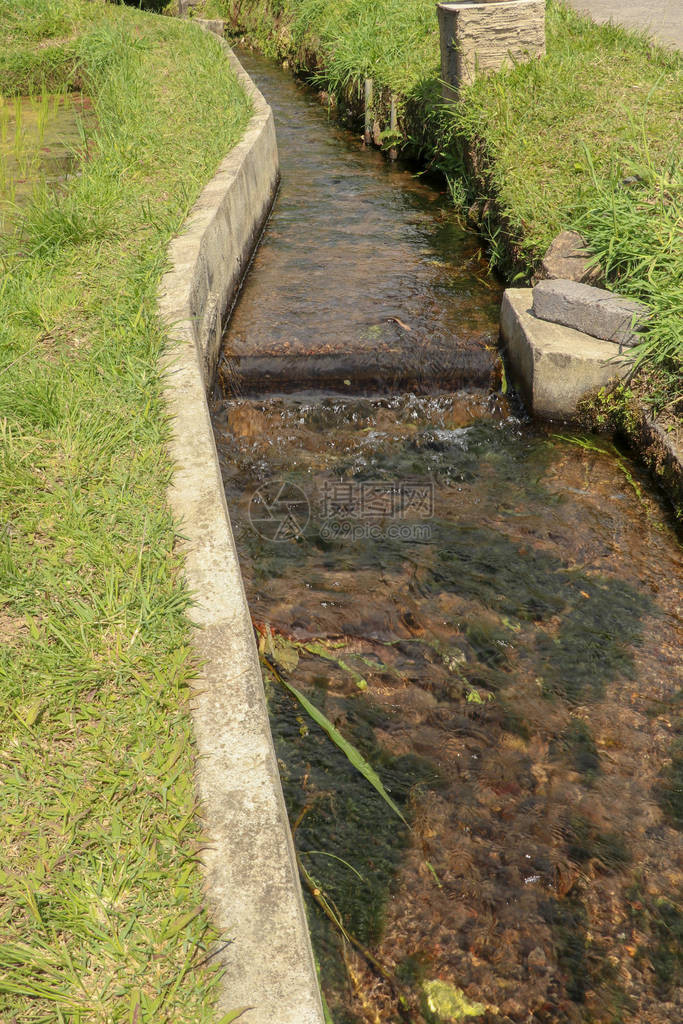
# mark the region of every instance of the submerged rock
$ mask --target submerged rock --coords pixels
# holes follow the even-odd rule
[[[544,973],[548,968],[547,958],[543,949],[539,947],[535,947],[530,953],[527,959],[527,963],[530,971],[535,971],[539,973]]]

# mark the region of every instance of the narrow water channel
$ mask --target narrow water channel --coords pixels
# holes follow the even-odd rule
[[[479,259],[477,241],[459,228],[443,196],[335,127],[311,95],[273,65],[245,53],[240,57],[275,109],[283,177],[281,194],[226,337],[223,382],[214,399],[214,427],[250,605],[260,644],[273,731],[327,1005],[334,1024],[377,1022],[521,1021],[662,1024],[680,1019],[681,861],[680,724],[681,552],[662,505],[632,461],[607,441],[534,425],[495,388],[495,342],[499,292]],[[386,790],[377,792],[333,737],[328,722],[373,766]],[[286,682],[326,717],[317,722]]]
[[[284,71],[250,55],[246,60],[275,112],[283,186],[265,241],[256,258],[231,324],[229,349],[242,388],[367,387],[389,391],[400,386],[423,390],[438,380],[442,386],[488,385],[495,376],[500,286],[487,275],[476,236],[461,229],[445,196],[375,151],[364,149],[358,140],[336,125],[311,92],[304,92]]]

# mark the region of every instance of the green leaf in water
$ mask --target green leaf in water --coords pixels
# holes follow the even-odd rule
[[[367,689],[367,680],[354,670],[354,669],[341,659],[337,659],[337,663],[341,669],[349,673],[358,689],[363,690]]]
[[[426,865],[433,877],[438,888],[440,889],[444,888],[442,884],[435,869],[430,861],[424,860]]]
[[[468,703],[472,703],[482,705],[488,702],[492,702],[494,698],[492,693],[486,693],[486,698],[482,697],[481,692],[475,688],[470,688],[467,693],[466,700]]]
[[[268,652],[279,667],[285,672],[290,673],[294,671],[298,665],[299,660],[299,656],[296,644],[279,633],[273,633],[268,626],[266,637],[266,645]]]
[[[314,955],[314,959],[319,989],[323,1010],[324,1020],[325,1024],[334,1024],[328,1005],[326,1001],[322,985],[320,965],[318,959]]]
[[[501,393],[507,396],[509,388],[505,365],[502,359],[500,364],[501,368]]]
[[[328,857],[336,860],[347,867],[358,877],[360,881],[365,882],[365,879],[355,867],[344,859],[326,851],[318,850],[312,850],[310,851],[303,851],[303,855],[318,855]]]
[[[352,744],[344,738],[328,718],[299,691],[278,673],[279,680],[292,693],[314,721],[322,728],[353,765],[375,789],[401,820],[407,825],[409,824],[398,807],[388,794],[379,776],[372,767]]]
[[[306,651],[317,656],[334,663],[344,671],[348,672],[359,689],[363,690],[367,688],[367,682],[364,678],[342,659],[333,653],[321,643],[314,641],[301,645]],[[343,646],[343,644],[339,644],[335,646]]]

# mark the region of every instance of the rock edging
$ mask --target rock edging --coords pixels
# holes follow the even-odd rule
[[[538,318],[533,311],[533,290],[525,288],[508,288],[504,292],[500,316],[500,331],[502,347],[515,382],[529,411],[542,418],[565,420],[576,418],[579,402],[588,394],[627,373],[628,365],[620,353],[620,346],[612,342],[601,340],[570,327]]]
[[[624,349],[638,342],[637,326],[645,322],[651,313],[644,304],[573,280],[541,280],[533,289],[505,289],[500,314],[500,341],[513,379],[529,411],[540,418],[578,421],[584,429],[616,431],[625,439],[671,501],[677,519],[683,518],[683,430],[679,419],[665,414],[654,420],[641,397],[625,393],[619,381],[629,376],[632,364],[624,355]],[[617,401],[609,399],[613,391]]]
[[[167,496],[178,526],[187,583],[195,599],[191,617],[196,627],[192,641],[200,666],[191,703],[197,749],[196,786],[210,842],[202,856],[208,901],[215,925],[230,943],[217,957],[223,972],[217,1013],[245,1006],[248,1024],[323,1024],[322,1008],[294,852],[270,729],[257,651],[224,494],[206,396],[215,370],[224,325],[272,204],[278,182],[278,156],[272,112],[227,45],[221,40],[228,62],[252,100],[254,112],[241,142],[227,155],[195,204],[181,233],[169,245],[170,268],[160,284],[157,307],[174,343],[163,359],[164,393],[173,428],[169,450],[175,469]]]

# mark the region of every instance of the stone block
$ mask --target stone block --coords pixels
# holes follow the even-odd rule
[[[211,19],[195,18],[194,22],[205,30],[214,34],[222,38],[225,34],[225,21],[222,19]]]
[[[440,29],[441,51],[441,71],[444,99],[457,99],[460,89],[472,83],[477,75],[497,71],[503,66],[545,55],[545,0],[501,0],[501,2],[477,2],[441,3],[437,4]]]
[[[533,288],[533,301],[532,312],[537,318],[575,329],[593,337],[628,347],[635,345],[642,339],[636,329],[645,322],[649,312],[647,307],[639,302],[599,288],[569,280],[543,280]]]
[[[549,247],[537,272],[532,279],[532,283],[547,279],[565,279],[591,284],[599,284],[602,279],[602,271],[599,265],[593,265],[593,257],[587,250],[586,240],[577,232],[572,230],[566,230],[559,233]]]
[[[532,288],[505,290],[501,311],[501,339],[512,377],[530,411],[542,418],[555,419],[570,419],[576,416],[578,402],[592,391],[625,374],[629,364],[620,354],[618,345],[612,342],[599,340],[572,328],[538,319],[532,314]]]

